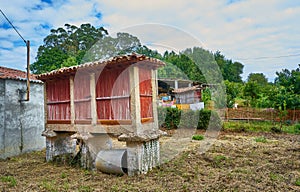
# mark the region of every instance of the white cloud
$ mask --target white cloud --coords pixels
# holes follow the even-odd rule
[[[18,28],[23,36],[32,41],[32,52],[36,52],[38,46],[42,44],[42,39],[49,34],[49,30],[46,26],[50,28],[56,28],[68,23],[77,25],[88,22],[96,26],[104,25],[112,33],[125,28],[133,30],[144,41],[151,40],[152,46],[162,49],[166,47],[181,48],[195,44],[202,46],[213,51],[219,50],[228,58],[242,62],[245,66],[244,79],[250,72],[265,72],[271,81],[277,71],[283,68],[295,69],[300,61],[300,57],[271,58],[278,55],[286,55],[300,53],[300,28],[298,22],[300,15],[300,2],[291,0],[284,1],[278,0],[263,1],[255,0],[246,0],[230,3],[226,0],[210,1],[203,0],[193,1],[177,0],[179,1],[165,0],[140,1],[134,0],[126,1],[112,0],[108,1],[98,0],[82,0],[56,1],[51,5],[35,0],[30,1],[18,0],[0,2],[1,8]],[[6,30],[0,27],[0,45],[13,46],[7,42],[16,42],[20,38],[10,29]],[[149,23],[164,24],[179,29],[174,31],[163,30],[157,26],[152,29],[148,27],[143,30],[132,27]],[[16,55],[6,59],[15,60],[15,63],[20,63],[19,54],[14,50],[5,54]],[[97,12],[101,12],[102,16],[100,21],[96,16]],[[1,66],[4,61],[2,49],[0,62]],[[254,59],[266,56],[270,59]],[[5,21],[0,18],[0,25]]]

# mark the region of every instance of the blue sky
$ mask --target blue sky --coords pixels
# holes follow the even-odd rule
[[[183,49],[187,46],[201,46],[214,52],[219,49],[227,58],[244,64],[243,80],[247,77],[249,73],[254,72],[265,73],[269,81],[273,80],[276,72],[284,68],[295,69],[300,62],[300,29],[298,19],[300,15],[300,1],[290,0],[268,0],[264,1],[256,0],[217,0],[213,1],[197,0],[192,1],[178,0],[160,0],[144,1],[130,0],[126,1],[114,0],[33,0],[29,1],[23,0],[0,1],[0,8],[14,24],[25,39],[31,41],[31,63],[35,58],[38,47],[43,44],[43,38],[49,34],[50,29],[60,27],[67,23],[78,25],[82,23],[90,23],[95,26],[103,26],[111,33],[127,30],[140,38],[143,43],[150,45],[165,45],[154,47],[161,51],[165,48],[174,47],[178,49]],[[26,63],[26,48],[24,43],[0,14],[0,65],[24,70]],[[168,39],[155,38],[148,24],[155,24],[154,30],[160,30],[160,34],[167,33]],[[163,31],[160,26],[169,26],[178,32]],[[135,26],[144,26],[148,26],[143,30],[139,27],[138,33]]]

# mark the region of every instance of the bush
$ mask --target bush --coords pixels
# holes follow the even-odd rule
[[[158,118],[159,124],[160,126],[168,129],[172,129],[177,128],[180,122],[181,110],[177,109],[178,108],[163,107],[159,107],[158,110]]]
[[[296,124],[294,126],[294,133],[296,134],[300,134],[300,123]]]
[[[197,128],[197,126],[199,119],[199,110],[195,111],[191,110],[183,110],[181,113],[180,122],[179,127],[182,128]]]
[[[164,107],[158,107],[158,121],[160,126],[167,129],[175,129],[179,127],[186,128],[190,128],[205,129],[205,131],[208,127],[215,128],[219,128],[222,126],[222,122],[217,112],[205,109],[195,111],[189,110],[185,110],[183,111],[176,108]]]
[[[197,129],[205,129],[205,131],[208,127],[213,128],[221,128],[222,124],[222,123],[221,119],[217,113],[217,112],[209,110],[203,109],[201,109],[199,115],[199,119],[197,127]]]

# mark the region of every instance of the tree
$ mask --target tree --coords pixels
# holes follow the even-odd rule
[[[132,52],[136,52],[141,49],[141,45],[140,40],[136,37],[127,33],[118,33],[116,34],[116,38],[110,36],[106,36],[95,43],[89,51],[88,49],[88,51],[83,59],[83,62],[87,62],[95,60],[103,59],[107,59],[118,55],[131,54]]]
[[[217,51],[217,52],[213,54],[214,58],[220,69],[224,80],[228,80],[232,82],[242,82],[242,78],[241,75],[243,72],[243,64],[242,64],[238,62],[232,62],[232,60],[229,60],[225,58],[226,57],[219,52],[221,51]]]
[[[248,76],[247,81],[250,82],[255,82],[259,85],[264,86],[268,83],[268,81],[264,74],[262,73],[250,73]]]
[[[300,65],[297,69],[289,71],[288,69],[284,69],[280,72],[276,72],[277,77],[275,79],[275,84],[277,84],[289,89],[289,91],[291,91],[297,94],[300,94]]]
[[[102,27],[96,28],[90,24],[82,24],[79,29],[76,25],[65,24],[64,28],[60,27],[57,29],[51,29],[50,33],[44,40],[44,44],[39,47],[37,55],[36,60],[30,67],[31,71],[36,74],[42,73],[59,68],[67,58],[72,57],[76,57],[76,64],[79,64],[86,51],[91,48],[93,44],[101,39],[109,33]]]

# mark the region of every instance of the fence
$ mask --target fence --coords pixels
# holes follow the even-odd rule
[[[299,122],[300,120],[300,110],[287,110],[287,114],[284,114],[278,110],[269,108],[267,109],[247,108],[240,108],[236,109],[228,108],[225,113],[225,120],[261,120],[274,121],[278,122],[282,119],[284,121]]]

